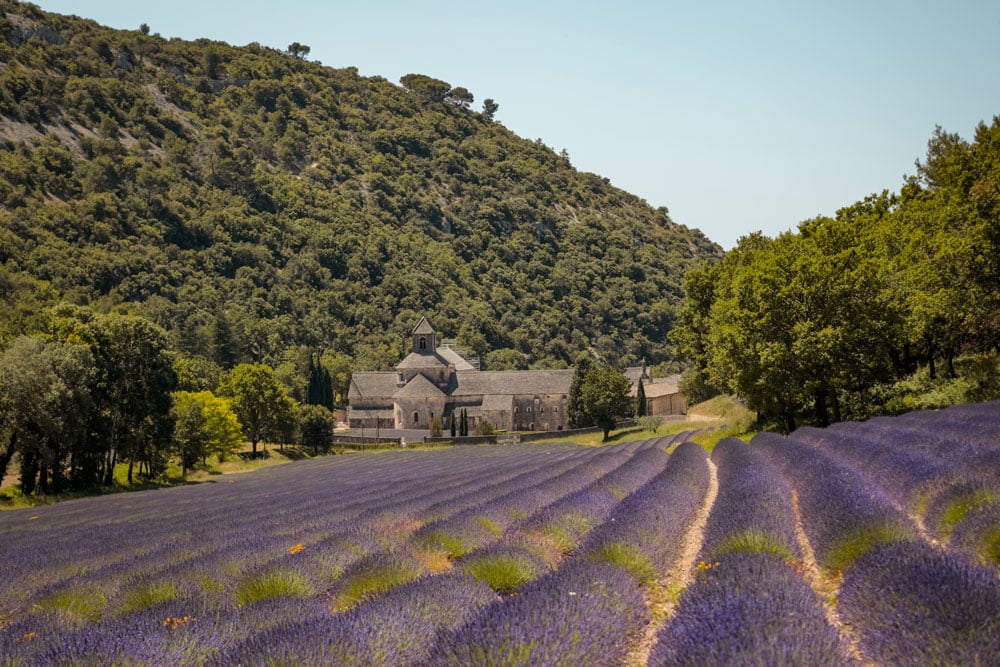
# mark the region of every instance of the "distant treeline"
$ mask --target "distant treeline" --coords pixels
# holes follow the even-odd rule
[[[926,159],[917,163],[917,175],[907,178],[898,195],[884,192],[837,211],[835,218],[819,217],[773,239],[757,233],[744,237],[721,261],[690,272],[685,279],[685,296],[676,337],[694,363],[683,384],[692,401],[722,390],[737,393],[766,419],[777,421],[790,431],[803,416],[816,424],[1000,396],[1000,369],[996,360],[1000,344],[1000,116],[989,124],[980,123],[971,143],[938,128],[929,141]]]

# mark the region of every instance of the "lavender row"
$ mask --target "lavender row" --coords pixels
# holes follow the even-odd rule
[[[439,635],[425,665],[465,667],[469,665],[601,665],[620,664],[648,621],[649,615],[640,586],[625,570],[605,563],[574,562],[525,586],[517,595],[492,604],[480,615],[457,630]]]
[[[708,562],[731,553],[754,552],[771,553],[787,561],[799,560],[800,556],[795,530],[794,512],[791,501],[791,490],[780,470],[759,451],[743,441],[735,438],[725,438],[718,443],[712,452],[712,460],[716,464],[719,491],[707,523],[701,555],[702,560]]]
[[[834,460],[822,452],[801,441],[771,433],[759,433],[750,443],[761,449],[779,466],[797,493],[802,523],[820,565],[833,573],[849,567],[855,558],[881,543],[902,540],[919,539],[915,525],[895,508],[891,500],[879,486],[856,470]]]
[[[884,418],[875,423],[847,424],[835,429],[801,428],[794,433],[794,438],[808,442],[864,471],[884,488],[897,505],[908,508],[921,517],[925,526],[950,549],[982,563],[1000,565],[1000,543],[995,536],[1000,536],[1000,484],[996,479],[1000,466],[992,466],[980,456],[970,456],[969,451],[977,446],[968,440],[943,438],[937,422],[925,416],[919,430],[911,417],[912,427],[898,426],[892,419]],[[992,439],[1000,453],[1000,413],[993,417],[995,433]],[[979,432],[986,432],[990,423],[985,417],[976,423]]]
[[[623,498],[639,488],[662,470],[669,458],[663,449],[645,442],[643,447],[621,465],[586,487],[544,508],[504,534],[500,541],[487,547],[474,550],[460,558],[457,564],[465,570],[486,581],[497,591],[509,593],[558,566],[565,557],[578,548],[584,536],[595,526],[600,524]]]
[[[659,634],[648,662],[650,666],[683,665],[698,667],[705,665],[806,665],[815,666],[851,664],[841,651],[838,633],[827,621],[822,606],[795,566],[770,553],[741,552],[728,554],[700,568],[695,582],[682,593],[675,616]]]
[[[249,494],[234,494],[230,485],[207,485],[185,489],[189,494],[163,493],[159,499],[176,498],[182,502],[165,504],[162,522],[137,498],[138,514],[144,521],[135,522],[128,508],[115,503],[95,503],[99,507],[115,507],[109,516],[95,511],[90,524],[82,523],[77,529],[63,528],[64,539],[54,539],[53,559],[46,556],[53,545],[43,539],[59,534],[52,529],[24,531],[17,542],[5,542],[5,564],[11,565],[10,580],[18,586],[4,586],[3,615],[33,619],[34,629],[25,634],[70,630],[162,602],[175,602],[186,610],[185,615],[203,615],[239,605],[243,599],[254,602],[276,596],[309,597],[356,560],[381,549],[399,536],[398,526],[377,526],[365,520],[350,528],[342,528],[372,512],[368,509],[339,516],[328,485],[316,485],[309,466],[300,466],[304,485],[312,495],[309,503],[279,497],[288,519],[282,521],[273,506],[270,515],[258,516],[253,505],[242,511],[246,498],[274,492],[284,497],[288,479],[274,474],[240,478],[237,485]],[[178,505],[192,511],[208,496],[220,505],[228,505],[228,512],[215,512],[211,522],[187,520],[187,525],[174,521]],[[335,517],[319,535],[303,535],[302,530],[316,531],[321,525],[317,519],[301,524],[295,510],[308,505],[318,515],[324,506],[322,498]],[[580,449],[547,456],[511,456],[507,460],[522,470],[526,460],[555,462],[582,457]],[[424,466],[409,487],[412,494],[428,488],[424,481],[432,466]],[[78,563],[61,560],[63,550],[78,536]],[[485,466],[469,466],[465,482],[483,478]],[[387,466],[374,472],[398,480],[400,475]],[[354,476],[359,466],[344,460]],[[234,518],[232,524],[218,523],[221,518]],[[374,487],[385,488],[376,476]],[[283,523],[298,523],[289,531]],[[496,457],[488,463],[496,469]],[[40,521],[45,510],[38,510]]]
[[[838,609],[842,617],[859,631],[862,649],[875,663],[899,665],[992,665],[1000,653],[1000,580],[993,571],[934,549],[925,543],[897,542],[881,545],[859,557],[845,575],[838,594]]]
[[[852,468],[832,460],[822,451],[790,438],[761,433],[752,441],[785,466],[785,473],[799,494],[802,522],[821,564],[844,575],[838,595],[838,613],[853,628],[868,659],[885,664],[988,664],[987,657],[997,655],[1000,622],[1000,580],[995,572],[933,547],[919,539],[912,524],[894,508],[880,487]]]
[[[684,442],[674,450],[664,470],[636,492],[624,499],[614,510],[606,521],[589,533],[580,548],[584,558],[612,563],[623,567],[643,583],[657,579],[679,555],[683,537],[701,505],[707,492],[710,474],[705,450],[692,442]]]
[[[619,664],[624,658],[650,619],[641,586],[662,572],[673,558],[681,537],[704,497],[708,483],[707,456],[701,447],[685,442],[671,454],[663,470],[611,509],[605,521],[590,532],[579,550],[558,569],[517,589],[517,594],[492,604],[477,618],[460,629],[439,637],[428,665]],[[659,454],[642,452],[635,458],[657,464]],[[623,474],[616,478],[623,482],[629,475]]]
[[[719,491],[708,519],[695,581],[681,594],[675,616],[658,634],[649,665],[775,664],[844,665],[837,631],[827,621],[820,600],[803,578],[790,491],[780,471],[757,450],[741,440],[728,438],[718,442],[711,456],[717,467]]]

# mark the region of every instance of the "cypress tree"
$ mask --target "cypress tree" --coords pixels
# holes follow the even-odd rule
[[[646,396],[643,383],[640,377],[637,391],[635,413],[636,418],[646,416]]]

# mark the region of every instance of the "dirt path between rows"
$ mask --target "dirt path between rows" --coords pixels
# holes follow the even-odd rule
[[[693,580],[695,564],[703,543],[705,527],[719,489],[716,465],[708,458],[708,462],[710,476],[708,487],[704,500],[684,538],[680,555],[666,575],[654,584],[647,597],[647,601],[652,614],[652,620],[647,627],[642,642],[626,657],[625,666],[630,667],[643,667],[647,663],[658,632],[674,614],[680,593]]]
[[[868,667],[874,664],[865,660],[861,651],[858,639],[850,625],[843,621],[836,608],[835,600],[841,577],[827,576],[818,565],[812,548],[803,526],[797,492],[793,490],[791,499],[794,513],[796,537],[802,556],[802,570],[808,584],[822,599],[827,622],[835,628],[840,636],[842,646],[847,654],[856,664]]]

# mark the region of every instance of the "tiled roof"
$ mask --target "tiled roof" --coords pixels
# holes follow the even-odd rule
[[[443,397],[444,393],[436,386],[424,376],[418,374],[411,379],[406,385],[395,392],[394,398],[432,398]]]
[[[456,370],[464,371],[467,370],[474,370],[474,367],[464,358],[452,349],[445,347],[436,349],[437,354],[445,360],[449,364],[454,366]]]
[[[423,369],[441,367],[447,367],[450,363],[439,353],[428,353],[422,354],[415,352],[411,352],[395,367],[400,370],[411,369]]]
[[[436,333],[434,329],[425,316],[421,318],[421,319],[413,330],[411,335],[420,334],[432,334]]]
[[[397,384],[398,376],[396,372],[374,371],[353,372],[349,392],[349,400],[352,404],[359,403],[363,404],[376,399],[389,399],[398,389]]]
[[[672,375],[665,378],[655,378],[648,382],[644,382],[643,387],[647,399],[650,399],[679,393],[679,387],[680,375]],[[633,387],[630,393],[634,397],[637,393],[637,387]]]
[[[451,395],[456,396],[502,394],[520,395],[531,394],[568,394],[574,374],[572,368],[563,370],[501,371],[466,371],[456,373],[457,386]]]

